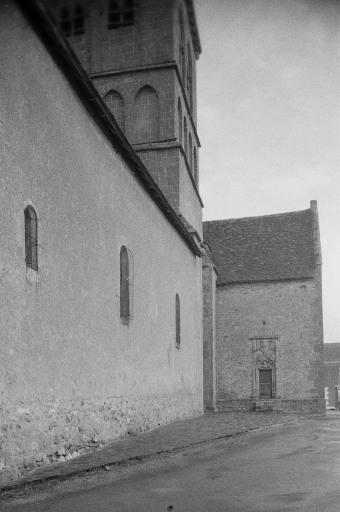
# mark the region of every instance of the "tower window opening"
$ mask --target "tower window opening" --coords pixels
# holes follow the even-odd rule
[[[194,179],[197,185],[198,179],[198,171],[197,154],[196,147],[194,147],[193,158],[194,172],[193,170],[194,175]]]
[[[71,36],[72,32],[72,25],[70,13],[69,9],[67,7],[63,7],[60,12],[60,17],[59,24],[60,28],[64,35],[64,36],[68,37]]]
[[[193,167],[193,152],[192,137],[190,132],[189,137],[189,159],[190,169],[192,173],[194,172]]]
[[[135,118],[134,135],[134,143],[140,143],[151,142],[159,140],[160,132],[160,109],[158,93],[150,85],[144,85],[137,93],[135,98],[134,113]]]
[[[178,99],[178,121],[179,139],[179,143],[182,144],[183,142],[183,124],[182,113],[182,109],[180,99]]]
[[[133,25],[135,20],[135,4],[134,0],[112,0],[109,2],[108,15],[108,29],[113,29],[118,28],[122,26],[126,26]]]
[[[180,31],[179,52],[179,66],[182,79],[184,85],[185,75],[185,36],[184,27],[183,14],[181,9],[179,12],[179,25]]]
[[[122,24],[125,25],[132,25],[134,22],[134,0],[125,0],[124,3],[122,11]]]
[[[73,25],[73,34],[75,35],[79,35],[84,34],[85,31],[84,26],[84,14],[83,7],[80,5],[76,5],[74,10]]]
[[[72,16],[69,7],[63,7],[60,11],[59,22],[59,26],[65,37],[69,37],[75,35],[81,35],[85,33],[84,10],[82,6],[78,4],[74,8]]]
[[[120,9],[117,1],[111,1],[109,5],[108,18],[108,29],[111,29],[116,28],[120,26]]]
[[[188,43],[187,51],[188,55],[187,77],[187,93],[190,107],[191,111],[193,107],[193,70],[191,53],[190,48]]]

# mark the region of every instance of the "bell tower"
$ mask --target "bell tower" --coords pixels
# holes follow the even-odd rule
[[[200,144],[197,132],[196,63],[201,49],[193,2],[188,0],[46,0],[59,26],[129,141],[174,209],[179,213],[201,234],[202,202],[198,190],[199,178],[198,151]]]

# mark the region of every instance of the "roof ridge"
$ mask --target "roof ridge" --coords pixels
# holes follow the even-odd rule
[[[263,215],[251,216],[235,218],[220,219],[203,221],[203,224],[215,224],[227,222],[246,221],[252,219],[268,218],[281,217],[289,216],[304,213],[310,212],[312,210],[309,208],[307,209],[295,211],[285,212],[273,214],[267,214]]]

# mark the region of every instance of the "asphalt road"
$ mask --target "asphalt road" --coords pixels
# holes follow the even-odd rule
[[[335,414],[324,418],[243,435],[231,440],[221,440],[171,456],[160,458],[138,466],[120,476],[97,474],[87,490],[79,479],[71,489],[39,495],[31,495],[29,500],[4,504],[1,510],[15,512],[162,512],[172,511],[177,512],[280,512],[287,511],[340,512],[340,414]]]

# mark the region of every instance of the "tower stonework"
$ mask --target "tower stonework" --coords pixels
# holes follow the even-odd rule
[[[192,0],[81,0],[77,2],[66,0],[47,0],[50,9],[73,49],[129,141],[174,209],[178,212],[201,234],[202,216],[202,203],[199,193],[198,149],[200,144],[197,132],[196,61],[201,51],[200,42]]]

